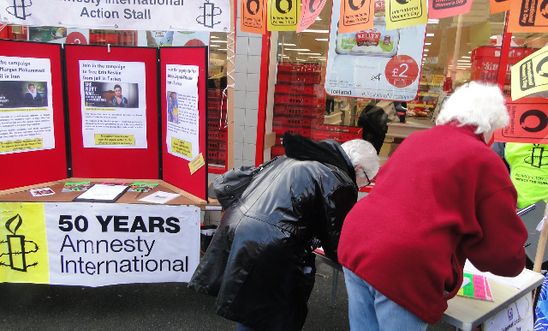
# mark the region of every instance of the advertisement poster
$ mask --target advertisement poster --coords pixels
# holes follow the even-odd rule
[[[101,203],[73,203],[67,204],[45,203],[0,203],[0,283],[5,282],[89,286],[93,287],[118,284],[172,282],[188,282],[199,262],[199,208],[194,206],[140,205]]]
[[[386,0],[385,6],[387,7],[385,13],[386,27],[388,30],[399,29],[412,26],[426,24],[428,19],[426,0]]]
[[[300,13],[301,0],[268,0],[267,9],[267,21],[268,31],[296,31],[298,21]]]
[[[167,118],[166,129],[167,127],[166,141],[168,152],[173,155],[189,161],[193,159],[200,153],[199,144],[199,126],[198,97],[198,83],[199,67],[191,65],[166,65],[166,84]]]
[[[543,93],[548,93],[548,46],[546,46],[530,55],[511,67],[511,91],[512,101],[526,96],[530,96],[534,94],[538,96]]]
[[[50,59],[0,56],[0,154],[6,154],[39,150],[54,149],[55,143],[53,121],[51,69]]]
[[[513,33],[517,32],[544,33],[548,33],[548,0],[514,0],[509,2],[511,3],[508,31]]]
[[[223,32],[228,32],[230,25],[230,0],[195,0],[191,1],[177,0],[56,0],[0,0],[0,16],[5,23],[33,26],[70,26],[75,28],[145,30],[169,30]]]
[[[242,0],[241,3],[241,7],[240,30],[243,32],[262,34],[266,32],[266,0]]]
[[[405,101],[413,100],[417,93],[420,75],[420,66],[424,44],[425,26],[421,25],[402,29],[386,31],[383,16],[375,18],[375,28],[351,33],[338,33],[336,23],[339,19],[339,11],[333,11],[331,22],[325,89],[330,95]],[[335,0],[334,6],[339,6],[339,0]]]
[[[472,4],[472,0],[430,0],[429,5],[428,18],[439,19],[453,16],[462,15],[467,13],[471,10]]]
[[[296,31],[299,33],[303,31],[312,25],[320,14],[326,4],[327,0],[302,0],[301,13],[298,26]]]
[[[526,98],[513,102],[508,102],[507,105],[510,117],[510,122],[508,126],[501,130],[495,131],[495,140],[500,141],[530,143],[548,144],[548,105],[544,98]]]
[[[340,11],[340,18],[338,26],[339,32],[340,33],[354,32],[373,28],[374,24],[374,18],[377,16],[384,15],[385,4],[384,0],[365,0],[357,2],[353,0],[341,0]]]
[[[80,68],[80,81],[83,146],[87,148],[147,148],[146,133],[146,107],[145,64],[141,62],[125,62],[80,60],[79,64]]]

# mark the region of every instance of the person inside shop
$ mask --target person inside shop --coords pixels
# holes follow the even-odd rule
[[[316,142],[300,136],[287,133],[282,137],[286,155],[275,158],[255,169],[246,186],[229,180],[229,178],[242,178],[232,170],[219,177],[215,192],[224,210],[220,224],[188,286],[199,292],[217,296],[216,305],[217,314],[238,322],[237,330],[301,330],[307,314],[307,302],[313,287],[315,278],[314,249],[321,245],[327,257],[336,262],[338,240],[342,223],[346,214],[357,200],[358,187],[367,185],[379,169],[378,157],[372,144],[360,139],[353,140],[340,144],[332,140]],[[224,191],[227,186],[233,187],[237,194]],[[240,168],[240,174],[246,171]]]
[[[388,116],[381,107],[379,107],[373,104],[368,104],[361,112],[358,119],[358,124],[362,129],[362,138],[371,143],[375,147],[377,154],[380,153],[388,128]]]
[[[33,107],[42,106],[43,104],[43,100],[42,95],[38,92],[34,83],[29,83],[27,86],[27,91],[24,96],[24,102],[25,106],[35,106]]]
[[[122,95],[122,88],[119,84],[115,84],[117,85],[114,85],[114,93],[115,93],[111,100],[111,104],[116,107],[126,107],[128,106],[128,102],[127,98]]]
[[[413,133],[408,136],[383,166],[376,179],[376,184],[372,192],[355,204],[344,221],[338,249],[339,260],[343,267],[348,296],[350,329],[355,330],[426,330],[427,324],[438,322],[448,306],[447,301],[456,295],[463,281],[463,267],[467,259],[479,270],[510,277],[518,275],[525,266],[524,244],[527,238],[527,230],[516,213],[516,191],[502,161],[487,144],[494,130],[505,127],[510,120],[499,87],[472,82],[458,88],[445,102],[433,128]]]

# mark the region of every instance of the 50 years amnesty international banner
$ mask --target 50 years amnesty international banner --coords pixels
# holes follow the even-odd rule
[[[71,0],[0,0],[0,20],[9,23],[36,26],[61,26],[91,28],[114,28],[140,30],[164,30],[228,32],[230,24],[230,0]]]
[[[188,282],[199,261],[199,208],[194,206],[160,206],[120,204],[57,203],[0,203],[0,282],[33,283],[63,285],[100,286],[116,284],[170,282]]]

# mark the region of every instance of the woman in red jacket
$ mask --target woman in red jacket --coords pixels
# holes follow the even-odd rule
[[[516,276],[524,268],[525,260],[524,244],[528,234],[516,212],[516,193],[503,162],[487,145],[494,130],[506,126],[509,120],[503,96],[498,87],[473,82],[457,89],[445,102],[434,128],[412,134],[398,148],[378,174],[374,190],[351,209],[344,222],[338,249],[339,262],[344,266],[345,280],[349,297],[349,317],[351,330],[425,330],[428,323],[438,322],[447,307],[447,301],[455,295],[462,283],[464,262],[467,258],[480,270],[504,276]]]

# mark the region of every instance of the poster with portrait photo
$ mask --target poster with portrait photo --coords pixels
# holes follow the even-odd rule
[[[55,148],[51,86],[51,65],[49,59],[39,58],[28,58],[0,56],[0,154],[5,154],[48,149]]]
[[[84,148],[147,148],[146,133],[146,97],[145,64],[141,62],[127,62],[79,60],[80,71],[82,124]]]

